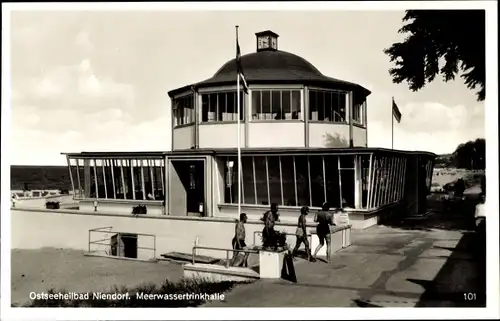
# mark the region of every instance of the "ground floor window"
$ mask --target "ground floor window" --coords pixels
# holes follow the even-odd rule
[[[307,206],[320,207],[324,202],[328,202],[332,208],[348,207],[353,208],[371,208],[378,207],[398,201],[403,198],[406,164],[406,158],[402,156],[365,154],[367,155],[332,155],[246,156],[242,156],[241,177],[241,198],[243,204],[256,205],[267,205],[274,203],[285,206]],[[224,197],[224,203],[238,203],[238,195],[237,157],[224,157],[226,190]],[[227,164],[234,164],[233,170],[228,170]],[[426,164],[426,170],[430,166]]]
[[[368,208],[378,207],[402,200],[404,197],[405,187],[408,182],[406,178],[407,158],[403,156],[383,155],[373,155],[371,159],[372,169],[370,174],[367,200]]]
[[[332,207],[342,207],[342,197],[350,204],[354,202],[354,167],[353,156],[346,155],[338,156],[306,155],[286,156],[273,156],[242,156],[242,182],[241,187],[242,203],[246,204],[267,205],[271,203],[287,206],[310,206],[319,207],[327,200]],[[233,169],[226,167],[225,174],[226,191],[224,196],[224,203],[237,203],[238,184],[237,167],[233,165]],[[237,164],[237,157],[226,157],[224,163],[225,164]],[[342,167],[342,173],[338,169]],[[342,188],[339,182],[343,183]]]
[[[100,159],[86,158],[82,159],[74,158],[69,158],[69,164],[74,193],[77,198],[118,199],[143,200],[164,200],[164,194],[165,188],[164,184],[165,170],[164,158],[148,159],[124,159],[110,158]]]

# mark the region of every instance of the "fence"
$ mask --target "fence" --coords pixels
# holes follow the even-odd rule
[[[88,235],[89,239],[88,246],[88,253],[100,252],[97,250],[92,250],[92,245],[96,245],[98,248],[103,246],[108,248],[111,250],[109,252],[105,250],[103,251],[109,256],[126,256],[124,255],[120,255],[122,248],[125,253],[125,243],[122,247],[120,244],[124,239],[136,239],[137,241],[136,245],[134,248],[136,252],[136,256],[138,256],[140,250],[152,251],[153,253],[152,259],[156,259],[156,236],[152,234],[140,233],[135,233],[116,231],[112,231],[111,225],[106,227],[102,227],[89,230]],[[153,242],[153,247],[139,246],[139,239],[151,238]],[[93,240],[93,235],[96,234],[101,235],[105,234],[104,237],[100,238],[97,240]],[[117,240],[116,245],[112,245],[112,240],[115,236]]]

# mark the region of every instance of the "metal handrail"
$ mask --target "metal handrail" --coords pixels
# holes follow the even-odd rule
[[[97,230],[93,229],[95,230],[91,230],[89,231],[100,233],[107,233],[124,234],[133,234],[145,236],[149,236],[153,237],[157,236],[155,234],[141,233],[128,232],[118,231],[105,231]],[[111,226],[110,228],[112,228]]]
[[[256,237],[255,239],[256,234],[261,234],[262,236],[263,232],[261,231],[254,231],[253,236],[253,242],[255,245]],[[282,234],[284,234],[288,236],[293,235],[291,236],[296,236],[296,233],[279,232]],[[315,233],[308,233],[307,235],[308,239],[311,238],[310,242],[311,241],[312,243],[312,235],[317,234]]]
[[[102,227],[91,229],[89,231],[104,232],[106,231],[101,231],[99,230],[108,229],[112,229],[112,226],[108,226],[106,227]]]
[[[195,245],[192,250],[192,264],[194,265],[195,263],[196,249],[214,250],[217,251],[226,251],[226,258],[225,267],[229,269],[229,261],[230,263],[229,254],[231,252],[241,252],[250,254],[251,253],[258,254],[259,252],[258,250],[242,249],[236,249],[218,248],[214,247],[202,246]]]
[[[153,247],[141,247],[137,246],[137,249],[153,250],[153,257],[156,258],[156,235],[152,234],[144,233],[133,233],[129,232],[111,231],[112,230],[107,231],[103,231],[103,229],[113,229],[110,225],[109,227],[104,227],[92,229],[89,230],[89,237],[88,252],[91,253],[91,244],[94,244],[104,246],[110,246],[110,244],[103,243],[101,242],[110,241],[112,237],[101,239],[94,241],[91,240],[91,232],[104,233],[111,233],[118,236],[118,238],[124,237],[126,238],[127,236],[122,234],[134,234],[138,236],[145,236],[153,238]],[[120,252],[120,242],[117,243],[117,254],[121,253]]]

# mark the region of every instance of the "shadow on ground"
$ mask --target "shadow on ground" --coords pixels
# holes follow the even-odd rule
[[[435,230],[462,231],[464,234],[455,248],[440,246],[433,246],[433,249],[451,252],[444,265],[432,281],[415,279],[407,279],[407,281],[421,285],[425,290],[415,307],[454,306],[463,307],[486,307],[486,242],[485,233],[479,233],[475,231],[474,212],[477,201],[476,199],[469,199],[451,202],[432,195],[427,202],[427,211],[425,215],[392,219],[382,222],[385,226],[407,230],[428,231]],[[374,305],[369,302],[355,302],[357,306],[373,307]]]
[[[407,279],[408,281],[418,284],[423,287],[425,290],[415,307],[455,306],[462,307],[486,307],[486,262],[485,249],[486,239],[484,235],[473,232],[465,233],[455,248],[448,248],[435,246],[435,248],[448,250],[452,252],[444,265],[432,281],[413,279]],[[463,255],[469,255],[470,259],[466,262]]]

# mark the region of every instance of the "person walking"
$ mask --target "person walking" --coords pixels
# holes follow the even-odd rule
[[[313,259],[317,259],[317,254],[324,245],[326,241],[327,246],[326,255],[327,262],[330,262],[331,242],[330,233],[331,235],[330,228],[331,225],[335,225],[333,221],[333,217],[331,213],[329,213],[329,208],[330,210],[329,204],[325,202],[322,206],[322,210],[318,212],[315,216],[314,221],[318,223],[316,230],[318,238],[320,243],[315,250],[313,257]]]
[[[266,211],[261,219],[264,223],[264,228],[262,232],[263,247],[271,247],[276,246],[275,241],[275,232],[274,230],[275,222],[279,222],[278,204],[272,202],[270,210]]]
[[[306,217],[309,212],[309,207],[305,206],[300,209],[300,215],[298,219],[298,223],[296,231],[296,244],[291,254],[293,256],[295,256],[301,244],[304,243],[305,248],[308,261],[317,261],[312,257],[307,236],[306,225]]]
[[[248,248],[245,241],[246,237],[245,227],[244,225],[247,221],[247,215],[241,212],[239,221],[236,222],[235,227],[235,234],[232,240],[232,248],[235,250],[243,250]],[[242,265],[246,267],[248,265],[247,260],[248,262],[248,253],[244,253]],[[233,254],[233,265],[235,265],[237,261],[238,255],[239,257],[239,252],[235,251]]]
[[[458,198],[462,198],[466,189],[465,182],[462,178],[459,178],[456,182],[454,186],[454,196]]]

